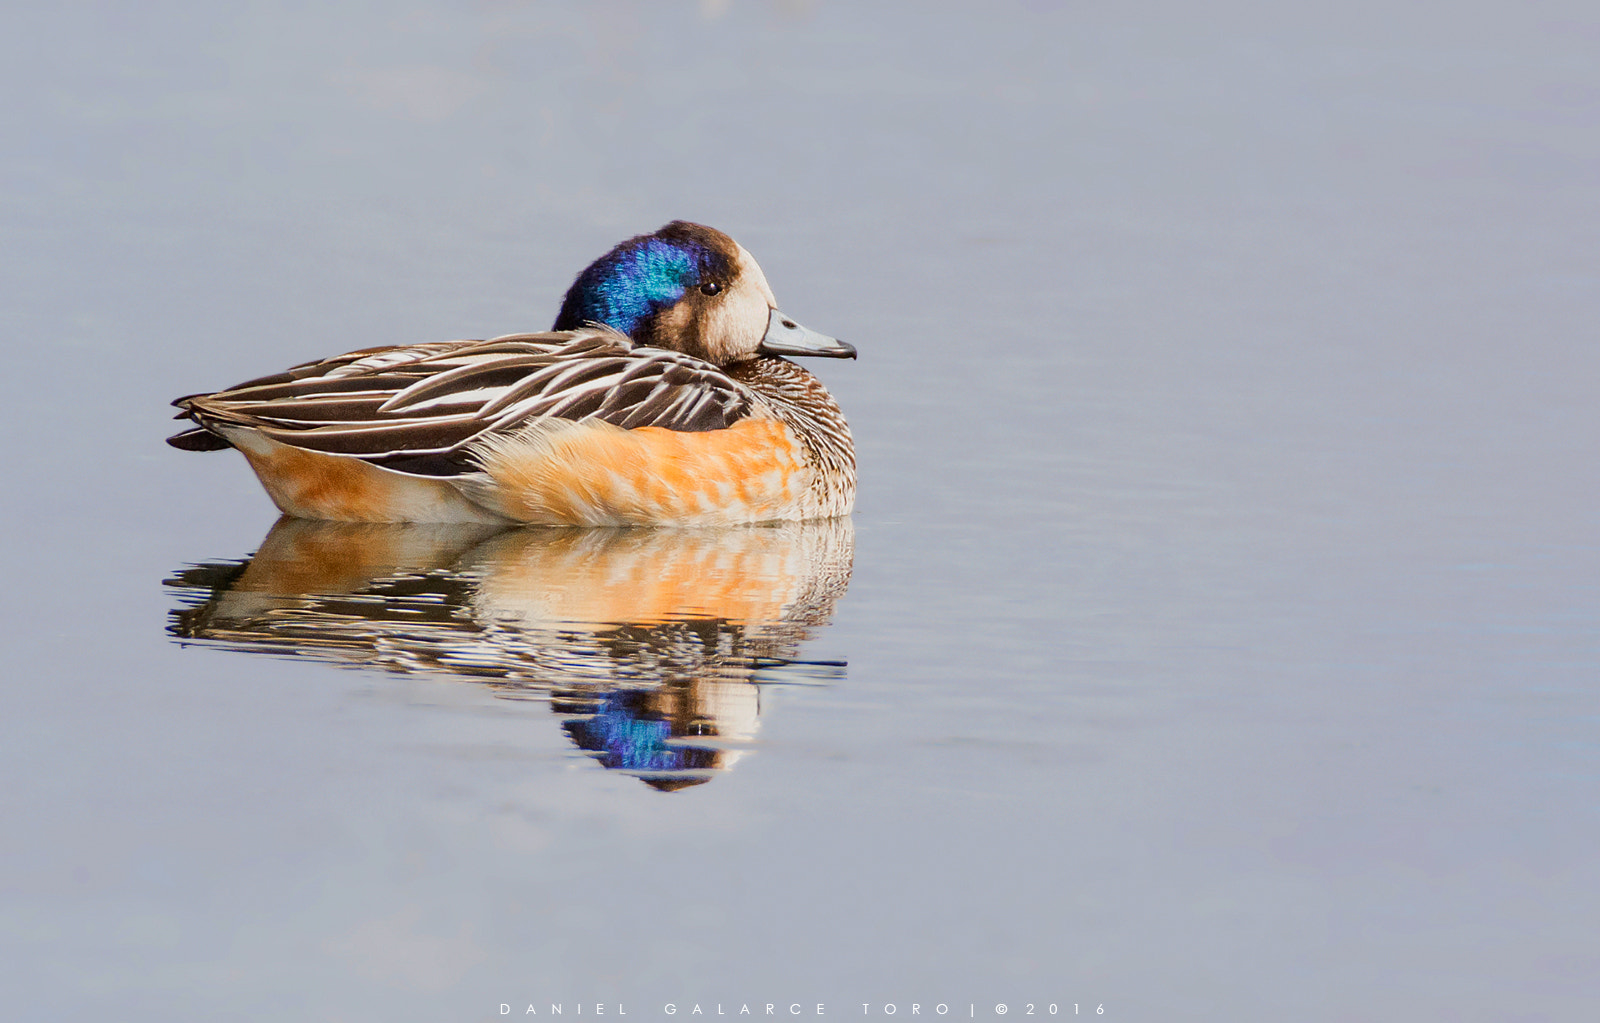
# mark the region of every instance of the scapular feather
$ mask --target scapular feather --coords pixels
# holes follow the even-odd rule
[[[172,437],[171,444],[193,451],[229,446],[208,427],[219,425],[254,427],[273,440],[303,449],[364,459],[396,471],[444,477],[474,470],[466,447],[489,432],[502,433],[546,417],[567,420],[596,419],[629,429],[647,426],[691,432],[725,428],[750,413],[747,390],[721,370],[673,351],[637,347],[610,331],[593,331],[577,336],[558,334],[514,335],[491,340],[357,353],[301,367],[216,394],[191,396],[176,403],[201,427]]]

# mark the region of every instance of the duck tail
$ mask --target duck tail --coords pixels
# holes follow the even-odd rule
[[[189,451],[212,451],[228,449],[232,446],[227,440],[203,427],[195,427],[166,438],[168,444],[179,449]]]

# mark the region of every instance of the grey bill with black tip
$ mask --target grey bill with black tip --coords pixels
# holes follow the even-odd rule
[[[771,312],[767,331],[757,351],[761,354],[779,356],[808,356],[855,359],[858,351],[853,345],[808,329],[774,308]]]

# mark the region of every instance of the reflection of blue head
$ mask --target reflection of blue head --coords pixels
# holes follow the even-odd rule
[[[718,232],[693,224],[675,221],[653,234],[638,236],[623,242],[585,269],[571,285],[552,330],[577,330],[589,323],[601,323],[635,338],[648,320],[680,301],[687,290],[712,277],[725,278],[731,266],[732,242]]]
[[[716,768],[716,750],[667,742],[671,737],[671,723],[645,708],[645,693],[628,690],[615,690],[606,694],[591,717],[567,722],[564,728],[580,748],[594,752],[605,767],[633,772],[676,772]]]

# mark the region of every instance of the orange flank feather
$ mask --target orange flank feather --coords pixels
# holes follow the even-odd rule
[[[338,521],[389,522],[450,522],[505,523],[505,518],[474,505],[443,479],[407,475],[377,467],[353,457],[326,454],[281,444],[250,428],[222,427],[216,428],[245,456],[280,511],[294,517]]]
[[[750,418],[720,430],[685,432],[649,426],[628,430],[597,420],[546,421],[520,433],[483,442],[475,450],[485,474],[454,480],[472,500],[516,521],[537,524],[606,525],[670,524],[687,525],[737,524],[800,518],[810,475],[799,443],[787,426],[773,419]]]

